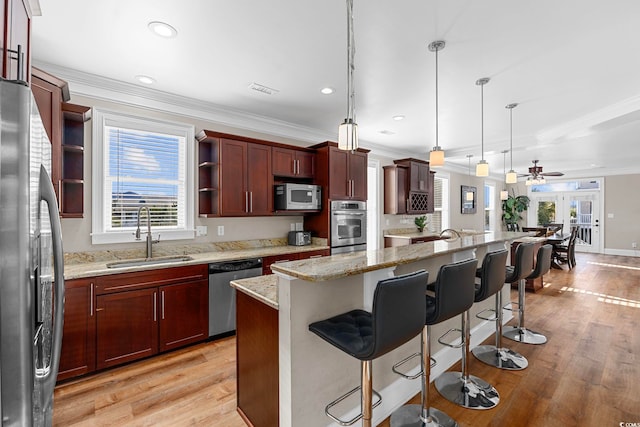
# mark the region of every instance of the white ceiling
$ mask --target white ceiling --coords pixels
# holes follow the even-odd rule
[[[356,115],[363,147],[398,157],[416,156],[424,159],[435,141],[435,54],[426,49],[431,40],[446,40],[446,48],[439,53],[440,143],[447,155],[447,164],[467,170],[467,154],[473,154],[472,165],[480,159],[481,123],[480,87],[474,84],[479,77],[491,77],[484,89],[484,127],[485,153],[493,174],[503,173],[503,150],[509,146],[509,115],[504,105],[514,102],[521,104],[513,111],[514,168],[521,173],[537,158],[545,172],[561,171],[572,177],[640,172],[640,25],[640,0],[481,0],[354,0]],[[129,93],[144,99],[177,95],[209,112],[231,111],[255,129],[314,142],[336,138],[337,127],[346,115],[346,9],[345,0],[160,0],[132,1],[40,0],[42,15],[33,18],[32,45],[34,64],[67,78],[72,93],[91,94],[93,86],[113,87],[122,81]],[[150,21],[165,21],[179,30],[176,39],[161,39],[146,28]],[[140,89],[133,76],[143,74],[157,79],[152,90]],[[248,89],[252,81],[280,91],[270,96]],[[327,85],[337,91],[329,96],[319,93]],[[393,121],[394,114],[407,116],[404,121]]]

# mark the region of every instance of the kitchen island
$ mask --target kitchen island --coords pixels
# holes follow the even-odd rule
[[[341,394],[359,384],[359,361],[337,350],[308,331],[308,324],[356,308],[371,310],[373,295],[377,281],[395,275],[399,275],[422,269],[429,271],[431,281],[435,280],[439,267],[448,263],[476,257],[480,262],[486,252],[509,247],[512,240],[528,235],[527,233],[498,232],[423,243],[406,246],[283,263],[271,266],[278,279],[276,292],[278,355],[279,425],[285,427],[302,425],[311,427],[331,425],[324,413],[324,406]],[[419,349],[419,336],[410,342],[374,361],[373,366],[373,386],[383,397],[383,403],[374,410],[374,422],[379,423],[394,410],[420,391],[419,381],[407,381],[392,373],[391,366]],[[471,347],[475,346],[494,333],[494,323],[477,320],[475,314],[494,305],[491,299],[475,305],[471,308],[472,328]],[[438,364],[431,372],[434,378],[460,359],[460,351],[444,347],[434,342],[432,348]],[[437,336],[453,327],[459,327],[460,319],[456,318],[433,327],[433,334]],[[359,402],[357,398],[343,402],[344,415],[350,417],[359,411]],[[242,383],[239,382],[238,396],[243,395]],[[505,299],[509,297],[507,285],[503,291]],[[505,312],[505,322],[511,318],[511,312]],[[251,327],[257,330],[263,326],[255,323]],[[238,365],[244,363],[239,353]],[[238,337],[243,333],[238,325]],[[262,424],[249,420],[257,427]]]

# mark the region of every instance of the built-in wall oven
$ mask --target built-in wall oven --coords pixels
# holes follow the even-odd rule
[[[343,253],[366,250],[367,221],[366,202],[358,201],[334,201],[331,201],[331,237],[330,241],[331,249],[331,254]]]

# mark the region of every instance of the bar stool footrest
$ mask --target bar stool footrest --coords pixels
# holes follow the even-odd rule
[[[513,301],[503,306],[503,309],[511,311],[518,311],[520,310],[519,306],[521,305],[517,302]]]
[[[413,380],[421,377],[423,373],[422,369],[414,375],[409,375],[399,371],[399,367],[407,363],[411,360],[422,355],[418,352],[413,354],[398,362],[392,366],[392,371],[406,379]],[[436,363],[435,359],[431,358],[432,362],[431,367],[433,367]]]
[[[345,421],[330,413],[329,409],[346,399],[360,390],[361,390],[361,386],[357,386],[357,387],[342,395],[333,401],[328,404],[325,408],[325,414],[334,421],[342,426],[349,426],[360,420],[363,416],[362,412],[353,418]],[[381,403],[382,399],[379,393],[372,389],[372,394],[379,400],[372,402],[372,409],[376,408]]]
[[[476,314],[476,317],[483,320],[490,321],[494,321],[498,320],[498,316],[496,314],[496,310],[494,309],[488,308]],[[486,312],[490,312],[494,314],[493,315],[492,317],[486,317],[482,314]]]
[[[451,348],[461,348],[464,344],[463,333],[462,329],[454,328],[449,330],[442,335],[438,338],[438,342],[443,345],[447,346]],[[453,344],[443,341],[445,337],[451,333],[456,332],[460,333],[460,343],[458,344]]]

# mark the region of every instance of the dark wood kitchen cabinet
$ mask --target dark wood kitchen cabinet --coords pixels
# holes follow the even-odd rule
[[[204,340],[208,337],[208,275],[207,264],[202,265],[178,267],[102,276],[96,279],[96,368],[101,369],[110,367]]]
[[[279,177],[302,178],[313,178],[315,175],[315,153],[307,151],[278,147],[273,147],[272,152],[272,172],[274,176]]]
[[[27,0],[3,0],[0,4],[0,9],[3,19],[2,30],[0,34],[0,44],[2,51],[1,77],[10,80],[18,80],[29,81],[31,64],[30,45],[31,32],[30,28],[31,22],[31,18],[29,14],[30,9],[27,5]],[[18,58],[18,46],[20,46],[22,61],[22,75],[19,75]]]
[[[95,291],[95,278],[71,280],[65,281],[65,304],[62,349],[58,377],[58,381],[92,372],[96,369],[96,352],[95,348],[96,342]]]
[[[384,172],[384,214],[422,214],[434,212],[434,176],[435,172],[430,171],[428,162],[416,159],[401,159],[399,160],[394,160],[394,165],[390,165],[383,168]]]
[[[203,217],[226,216],[265,216],[273,214],[272,146],[252,141],[258,140],[244,139],[230,135],[204,130],[198,134],[197,138],[199,145],[199,158],[198,162],[199,170],[199,214]]]
[[[262,270],[263,268],[262,275],[272,274],[271,268],[271,264],[278,263],[299,260],[308,259],[326,256],[330,255],[330,249],[319,249],[319,250],[300,252],[268,256],[263,257]]]
[[[323,186],[323,210],[327,204],[327,200],[354,200],[367,201],[367,180],[368,154],[369,150],[359,149],[355,152],[339,150],[336,143],[328,141],[309,147],[317,150],[317,166],[316,179],[317,183]]]
[[[263,216],[272,214],[273,194],[273,176],[271,172],[271,146],[230,139],[221,139],[221,145],[220,167],[221,173],[220,177],[221,193],[221,216],[249,216],[254,215]]]

